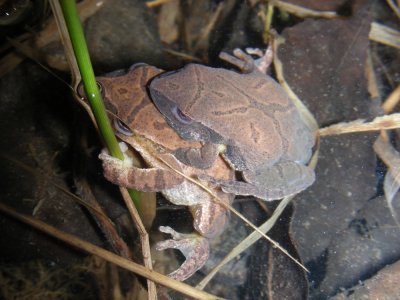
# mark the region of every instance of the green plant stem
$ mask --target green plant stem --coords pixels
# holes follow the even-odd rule
[[[118,143],[112,129],[106,113],[105,107],[102,101],[100,92],[96,82],[88,51],[78,14],[75,1],[67,0],[61,0],[60,3],[63,10],[64,16],[77,61],[84,85],[85,92],[90,105],[107,146],[111,154],[112,155],[122,160],[124,156],[118,146]]]
[[[264,43],[268,44],[270,36],[270,33],[272,21],[274,8],[274,5],[268,3],[266,12],[266,16],[264,26],[264,30],[263,37]]]
[[[106,145],[112,156],[122,160],[125,159],[120,149],[112,128],[96,81],[87,46],[76,5],[76,1],[72,0],[60,0],[60,4],[62,8],[65,20],[79,69],[81,74],[82,80],[84,84],[84,88],[87,98],[92,110],[102,137]],[[136,191],[128,189],[129,193],[137,208],[139,205],[139,193]]]

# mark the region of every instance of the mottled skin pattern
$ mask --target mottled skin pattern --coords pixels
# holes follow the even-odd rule
[[[169,275],[178,280],[184,280],[202,267],[208,258],[209,250],[209,243],[205,237],[210,238],[214,237],[222,232],[227,222],[228,216],[227,210],[213,200],[209,194],[199,187],[168,168],[158,157],[164,159],[175,168],[189,177],[210,176],[219,178],[223,180],[233,180],[235,174],[222,159],[218,159],[208,170],[194,168],[181,163],[175,156],[175,150],[183,147],[202,148],[201,143],[194,141],[186,141],[180,138],[168,124],[147,96],[146,85],[150,79],[162,72],[162,70],[143,64],[133,65],[127,73],[116,72],[104,77],[98,77],[97,80],[101,86],[107,109],[110,113],[115,125],[118,137],[140,154],[149,168],[142,168],[134,167],[128,155],[124,161],[113,158],[104,152],[99,156],[103,161],[104,173],[107,179],[116,184],[144,191],[161,191],[173,204],[189,206],[194,218],[194,227],[199,234],[183,235],[168,227],[160,227],[162,231],[172,235],[173,239],[162,242],[157,245],[158,249],[174,248],[180,250],[186,257],[186,261],[177,270]],[[221,199],[226,203],[232,203],[233,195],[222,192],[219,188],[214,188],[208,183],[204,183]],[[116,120],[122,121],[129,129],[123,130]],[[123,145],[124,153],[128,154],[129,149]]]
[[[213,68],[192,63],[177,71],[164,73],[152,80],[149,89],[152,99],[167,121],[181,137],[188,140],[205,142],[205,147],[198,149],[188,147],[180,149],[178,159],[190,165],[194,165],[199,168],[208,168],[215,160],[221,151],[218,146],[223,145],[222,155],[234,170],[242,172],[243,181],[226,181],[207,176],[201,178],[221,186],[224,191],[241,195],[253,195],[265,200],[273,200],[297,193],[312,184],[314,180],[314,172],[305,165],[309,160],[314,142],[313,134],[302,120],[296,108],[280,85],[271,78],[258,70],[251,57],[237,49],[234,53],[236,57],[229,56],[224,52],[223,58],[243,68],[246,73],[239,73],[225,69]]]

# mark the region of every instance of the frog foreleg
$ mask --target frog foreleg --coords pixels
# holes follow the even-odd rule
[[[183,179],[179,174],[169,170],[155,167],[149,168],[140,168],[133,165],[133,160],[126,154],[127,148],[125,144],[121,143],[122,147],[120,146],[125,158],[124,160],[117,159],[109,155],[105,149],[100,153],[99,157],[102,161],[103,169],[103,173],[106,179],[117,185],[142,191],[149,192],[155,192],[174,187],[182,183]],[[169,160],[170,164],[177,165],[174,157],[172,161],[170,156],[166,157],[162,159]]]
[[[273,59],[273,51],[271,46],[269,45],[265,52],[257,48],[246,48],[246,53],[237,47],[233,52],[234,56],[229,54],[225,52],[221,52],[219,56],[222,60],[226,61],[240,69],[243,73],[247,74],[252,73],[256,74],[260,73],[265,75],[267,70],[271,64]],[[255,55],[260,57],[254,60],[250,55]]]
[[[190,166],[201,169],[207,169],[211,167],[214,163],[218,156],[219,150],[216,144],[207,143],[200,148],[183,148],[177,149],[174,153],[176,158],[183,163]]]

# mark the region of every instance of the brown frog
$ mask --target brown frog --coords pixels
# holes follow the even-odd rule
[[[151,81],[149,88],[152,100],[168,122],[183,139],[204,142],[203,148],[183,147],[177,150],[177,158],[189,165],[207,169],[214,163],[220,153],[233,169],[241,172],[243,181],[222,180],[206,175],[200,177],[221,186],[223,191],[240,195],[252,195],[265,200],[273,200],[298,193],[312,184],[315,178],[313,170],[305,165],[310,158],[314,140],[312,132],[302,120],[296,108],[280,85],[270,77],[259,70],[251,56],[236,48],[233,57],[223,52],[221,57],[242,69],[243,74],[220,68],[213,68],[197,64],[189,64],[179,70],[162,74]]]
[[[216,177],[222,180],[233,180],[235,174],[222,159],[217,159],[209,169],[205,170],[195,168],[182,163],[175,157],[174,150],[187,147],[195,149],[203,147],[198,141],[188,141],[181,139],[166,122],[147,95],[146,86],[149,80],[164,71],[144,64],[136,64],[130,68],[128,72],[118,71],[96,79],[101,87],[106,106],[112,117],[117,136],[125,143],[120,147],[127,155],[129,151],[128,144],[142,156],[149,168],[138,168],[133,166],[129,156],[123,161],[113,158],[103,151],[99,156],[103,162],[104,173],[107,179],[118,185],[144,191],[162,192],[165,197],[174,204],[188,206],[194,218],[194,227],[199,234],[181,234],[168,227],[160,227],[161,231],[171,234],[173,239],[158,243],[156,249],[161,250],[169,248],[179,249],[186,257],[185,262],[174,272],[169,275],[178,280],[185,280],[205,264],[209,254],[209,246],[207,238],[215,237],[222,232],[227,222],[228,212],[224,207],[216,203],[208,193],[172,170],[163,163],[160,158],[188,177],[195,178],[202,175]],[[225,193],[209,184],[205,183],[224,203],[232,203],[234,195]]]

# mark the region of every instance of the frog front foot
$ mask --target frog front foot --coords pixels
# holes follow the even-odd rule
[[[261,49],[255,48],[245,48],[246,52],[238,48],[233,50],[233,56],[225,52],[221,52],[219,56],[222,60],[226,61],[240,69],[244,73],[260,73],[265,75],[267,71],[273,60],[273,50],[270,44],[264,53]],[[260,57],[257,59],[253,59],[250,55],[254,55]]]
[[[205,264],[209,256],[209,243],[207,239],[197,234],[184,234],[177,232],[168,226],[160,226],[159,229],[162,232],[170,234],[173,238],[168,240],[156,243],[156,250],[163,250],[171,248],[180,250],[185,257],[186,258],[182,265],[176,270],[168,275],[170,277],[179,281],[183,281],[190,277]]]

